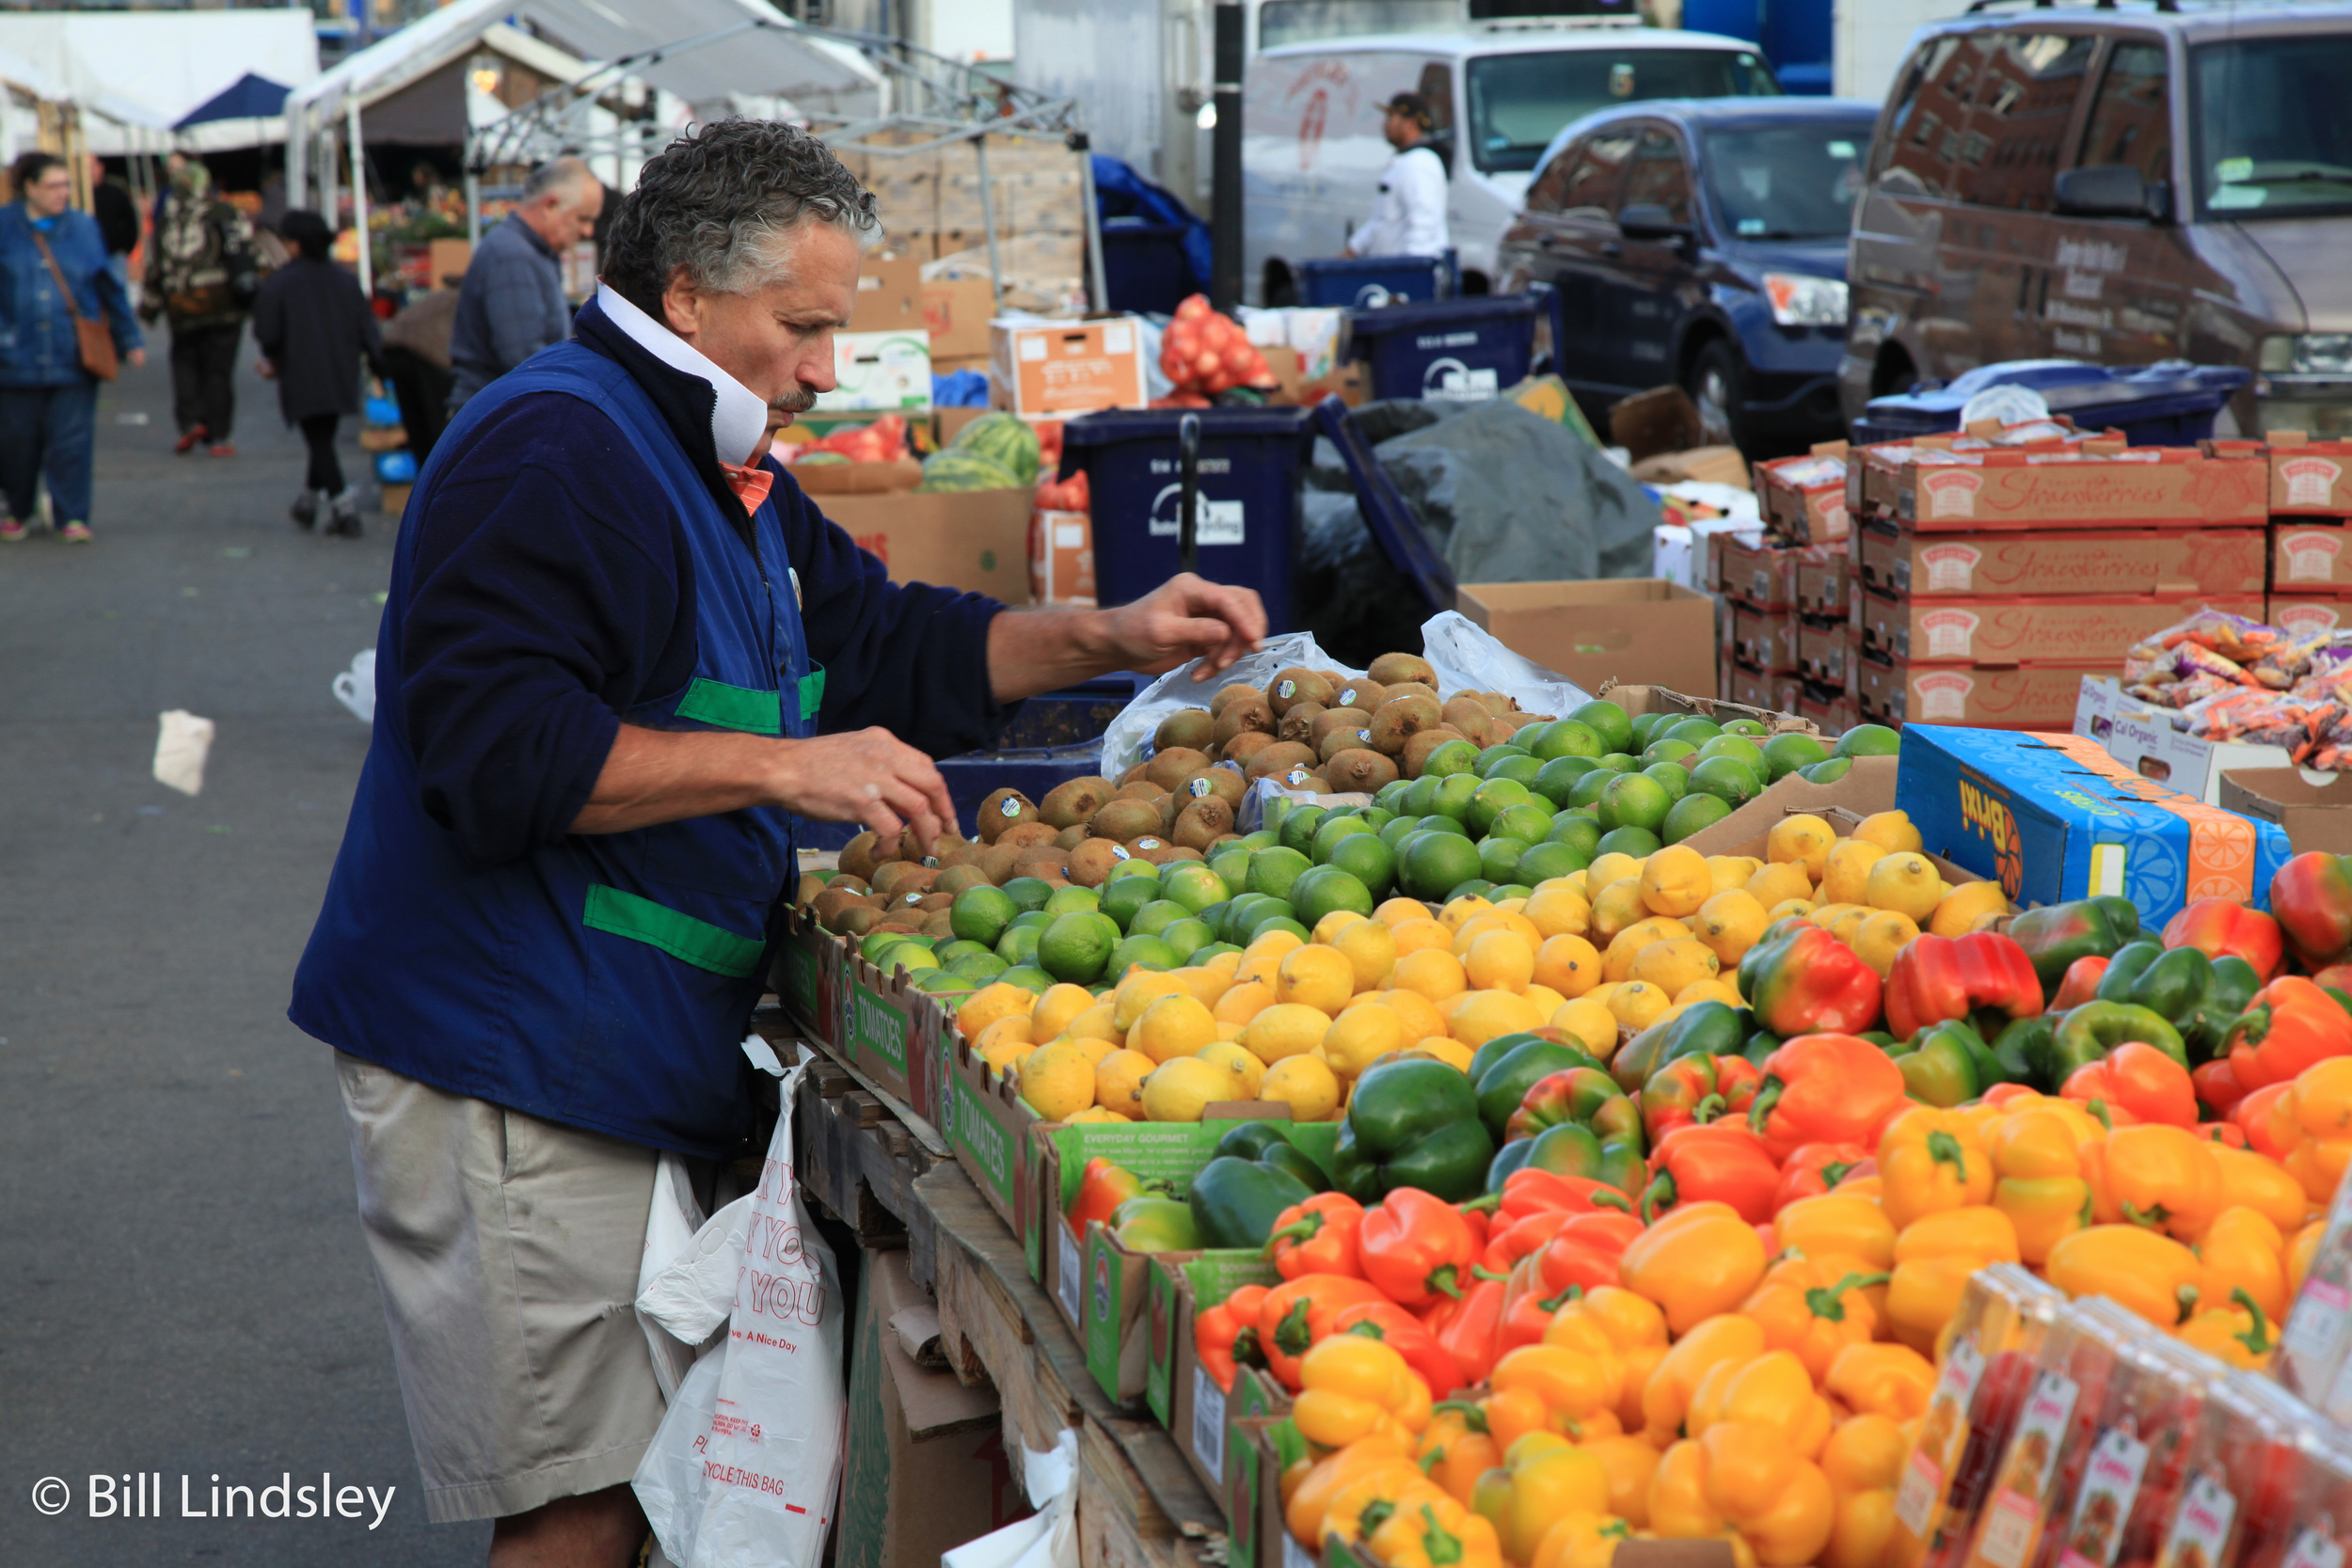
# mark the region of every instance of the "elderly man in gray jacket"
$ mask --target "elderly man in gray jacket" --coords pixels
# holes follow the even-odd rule
[[[453,412],[490,382],[569,335],[570,312],[561,287],[560,252],[592,236],[605,198],[602,185],[581,159],[562,156],[536,168],[524,186],[521,202],[478,246],[463,278],[449,351],[455,381],[449,404]]]

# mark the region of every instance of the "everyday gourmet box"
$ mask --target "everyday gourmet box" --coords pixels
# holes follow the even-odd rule
[[[1872,591],[1863,601],[1863,633],[1866,645],[1893,659],[1991,665],[2121,663],[2130,648],[2207,607],[2260,622],[2265,610],[2261,594],[2121,597],[1983,596],[1965,599],[1891,597]]]
[[[1860,532],[1856,540],[1859,576],[1866,589],[1913,596],[1980,594],[2135,594],[2190,590],[2205,594],[2252,594],[2266,580],[2263,532],[2253,528],[2048,531],[1975,534],[1922,533],[1878,521]]]

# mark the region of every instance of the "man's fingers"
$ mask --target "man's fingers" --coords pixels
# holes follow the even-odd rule
[[[878,839],[887,842],[896,840],[902,832],[903,827],[899,819],[887,806],[878,802],[871,802],[864,809],[858,819],[876,833]]]

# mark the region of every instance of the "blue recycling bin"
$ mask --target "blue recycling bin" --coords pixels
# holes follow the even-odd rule
[[[2041,393],[2052,415],[2064,415],[2084,429],[2119,428],[2135,446],[2191,446],[2212,435],[2215,419],[2231,396],[2249,383],[2253,372],[2240,366],[2200,366],[2179,359],[2139,367],[2110,367],[2059,359],[2004,361],[1975,368],[1937,389],[1872,399],[1853,429],[1855,443],[1866,444],[1959,430],[1963,407],[1974,395],[1999,386],[2020,386]]]
[[[1459,292],[1458,261],[1451,249],[1441,258],[1396,256],[1311,260],[1299,262],[1297,277],[1298,303],[1305,306],[1373,309],[1405,303],[1423,303],[1452,297]]]
[[[1273,631],[1296,630],[1298,622],[1293,589],[1298,493],[1312,436],[1309,409],[1264,407],[1215,407],[1201,410],[1121,410],[1087,415],[1065,423],[1061,476],[1086,471],[1092,502],[1094,568],[1099,602],[1108,606],[1147,594],[1180,569],[1180,422],[1189,411],[1200,418],[1198,543],[1200,574],[1213,580],[1248,586],[1261,594]]]
[[[1395,306],[1348,312],[1352,357],[1369,361],[1373,397],[1379,399],[1422,399],[1469,402],[1491,400],[1530,374],[1537,298],[1528,294],[1470,296],[1419,305]]]
[[[1172,313],[1182,300],[1199,290],[1184,246],[1186,229],[1180,225],[1152,223],[1139,218],[1104,218],[1100,226],[1109,310],[1138,313]]]

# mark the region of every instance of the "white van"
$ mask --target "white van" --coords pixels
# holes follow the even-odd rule
[[[1780,87],[1756,45],[1734,38],[1597,20],[1532,19],[1476,24],[1456,32],[1349,38],[1272,48],[1250,59],[1244,91],[1245,290],[1252,304],[1287,301],[1299,261],[1340,256],[1353,229],[1370,215],[1378,181],[1393,152],[1383,138],[1380,105],[1399,91],[1418,92],[1430,103],[1435,122],[1432,143],[1449,165],[1449,225],[1468,292],[1486,292],[1494,277],[1497,244],[1518,211],[1535,162],[1559,130],[1588,112],[1633,100],[1778,95]]]

